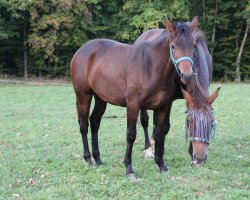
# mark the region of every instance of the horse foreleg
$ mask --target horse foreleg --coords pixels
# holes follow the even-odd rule
[[[168,169],[168,168],[164,163],[163,157],[164,153],[165,136],[166,136],[170,128],[169,118],[172,104],[168,105],[167,105],[165,109],[155,111],[155,113],[154,117],[156,117],[155,120],[156,120],[154,138],[155,136],[155,161],[158,166],[159,166],[161,172],[162,171],[167,171]]]
[[[127,145],[126,152],[125,156],[124,161],[126,168],[126,175],[132,177],[130,176],[134,177],[135,175],[135,174],[132,167],[132,152],[133,146],[136,136],[136,126],[138,114],[139,110],[137,105],[130,105],[132,106],[127,105]]]
[[[148,158],[152,158],[154,157],[153,150],[150,143],[148,131],[149,117],[149,116],[146,109],[141,109],[140,114],[140,121],[142,126],[144,130],[145,140],[145,154],[146,152],[145,157]]]
[[[100,160],[100,155],[98,141],[98,131],[100,126],[101,120],[102,117],[106,109],[106,107],[107,103],[101,100],[99,97],[95,96],[95,106],[90,117],[90,122],[92,141],[92,152],[93,158],[94,158],[97,165],[101,165],[102,163],[101,158]]]
[[[193,149],[192,142],[190,142],[189,149],[189,151],[188,151],[190,155],[192,160],[193,160]]]

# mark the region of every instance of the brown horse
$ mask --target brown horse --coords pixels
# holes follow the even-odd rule
[[[182,87],[186,87],[186,91],[182,89],[183,97],[186,99],[188,111],[187,110],[186,131],[187,137],[189,137],[191,141],[190,142],[189,152],[194,164],[204,164],[207,158],[209,141],[211,137],[212,129],[214,126],[214,118],[212,109],[211,105],[214,100],[218,95],[219,87],[209,98],[209,87],[212,77],[212,59],[210,55],[208,50],[203,32],[197,28],[192,32],[196,46],[194,50],[194,70],[197,74],[196,78],[192,79],[190,84],[186,86],[182,85]],[[152,156],[151,150],[151,146],[149,141],[148,132],[148,118],[147,110],[142,109],[140,113],[140,117],[143,122],[143,126],[145,134],[145,147],[147,156]],[[154,29],[147,31],[138,37],[135,43],[139,43],[147,41],[152,41],[160,35],[166,30],[163,29]],[[182,88],[177,88],[178,91]]]
[[[90,123],[92,138],[92,153],[97,165],[102,164],[98,144],[98,131],[101,119],[105,111],[107,102],[114,105],[127,107],[127,147],[124,161],[126,168],[126,175],[131,176],[135,176],[132,166],[132,150],[136,135],[136,126],[138,114],[140,109],[150,109],[154,110],[155,132],[155,160],[162,172],[168,169],[163,160],[165,136],[169,129],[169,117],[172,103],[180,94],[177,93],[176,70],[178,74],[178,83],[181,76],[181,82],[188,83],[194,75],[192,63],[194,44],[194,39],[192,33],[198,23],[198,19],[196,16],[190,24],[181,23],[176,26],[166,19],[164,23],[167,29],[152,41],[129,45],[105,39],[98,39],[90,41],[80,48],[75,54],[71,62],[71,77],[77,100],[76,105],[78,113],[78,119],[84,147],[84,159],[91,165],[91,155],[89,150],[87,137],[89,112],[92,95],[95,99],[95,105],[92,113],[90,117]],[[172,62],[176,64],[174,69]],[[172,53],[172,60],[170,57]]]

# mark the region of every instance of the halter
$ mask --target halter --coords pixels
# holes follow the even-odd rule
[[[171,60],[175,67],[177,73],[180,75],[179,71],[178,66],[179,63],[185,60],[187,60],[191,62],[192,66],[194,66],[194,64],[193,60],[189,57],[185,56],[186,57],[181,57],[176,60],[175,59],[173,55],[172,49],[170,45],[170,56]]]

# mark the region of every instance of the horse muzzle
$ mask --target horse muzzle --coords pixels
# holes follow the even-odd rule
[[[204,165],[206,163],[208,156],[207,155],[203,156],[198,155],[200,154],[195,154],[194,153],[193,158],[192,164],[195,165]]]
[[[190,83],[192,78],[196,76],[196,73],[192,72],[191,75],[185,75],[183,72],[180,74],[181,80],[184,84],[189,84]]]

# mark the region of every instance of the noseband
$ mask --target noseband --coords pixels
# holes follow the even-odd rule
[[[174,58],[171,46],[170,47],[170,56],[171,60],[175,67],[177,73],[180,75],[179,69],[178,68],[178,64],[183,61],[185,60],[189,60],[187,61],[191,62],[193,68],[194,64],[194,62],[191,58],[186,56],[178,58],[177,60]]]

